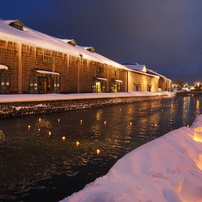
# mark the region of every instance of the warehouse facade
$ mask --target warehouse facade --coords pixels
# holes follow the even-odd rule
[[[31,30],[25,26],[21,21],[18,20],[14,21],[0,21],[0,26],[2,31],[0,31],[0,94],[9,93],[85,93],[126,92],[131,90],[152,91],[158,91],[158,76],[143,72],[131,70],[124,66],[96,53],[94,47],[83,47],[76,45],[76,40],[59,39]]]

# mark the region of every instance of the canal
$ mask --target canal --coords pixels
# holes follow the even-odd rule
[[[107,173],[116,161],[132,150],[145,143],[161,136],[170,131],[183,126],[191,125],[195,118],[200,114],[202,109],[201,98],[185,97],[175,97],[164,99],[147,101],[121,105],[116,105],[100,108],[72,111],[59,113],[27,116],[0,120],[0,201],[58,201],[71,194],[82,189],[86,184]]]

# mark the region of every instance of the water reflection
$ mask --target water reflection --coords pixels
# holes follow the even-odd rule
[[[96,109],[92,109],[52,114],[0,120],[0,156],[1,160],[0,173],[0,199],[15,199],[27,201],[34,197],[37,202],[37,194],[44,197],[44,200],[53,201],[57,201],[74,192],[84,187],[83,186],[101,175],[105,174],[116,161],[128,152],[142,144],[152,140],[172,130],[180,127],[184,125],[190,125],[201,110],[201,102],[200,97],[196,99],[187,97],[185,98],[176,98],[122,105],[118,105]]]

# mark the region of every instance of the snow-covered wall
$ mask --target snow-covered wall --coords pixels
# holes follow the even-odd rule
[[[73,110],[99,107],[116,104],[120,104],[136,102],[150,100],[155,99],[159,99],[163,98],[164,95],[149,95],[151,96],[145,95],[147,96],[142,96],[110,97],[93,98],[67,99],[54,99],[40,100],[38,101],[33,99],[32,101],[30,100],[13,101],[8,101],[0,102],[0,118],[11,117],[28,115],[33,114],[41,114],[66,111]]]

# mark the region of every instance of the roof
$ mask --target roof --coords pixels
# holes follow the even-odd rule
[[[61,39],[47,35],[38,31],[32,29],[25,26],[24,25],[23,31],[14,28],[10,26],[9,27],[9,23],[13,22],[13,20],[3,21],[5,20],[0,20],[0,39],[7,40],[32,46],[39,47],[56,51],[61,52],[79,57],[82,54],[83,58],[91,61],[98,61],[98,62],[113,66],[124,69],[128,69],[125,66],[118,63],[95,52],[93,53],[87,50],[83,47],[76,45],[75,47],[67,43],[67,40]]]

